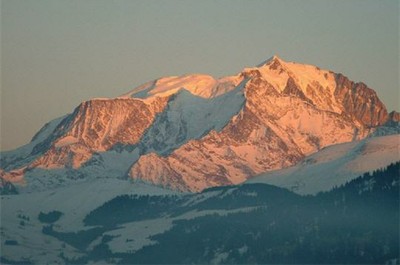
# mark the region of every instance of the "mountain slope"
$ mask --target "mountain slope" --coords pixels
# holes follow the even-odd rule
[[[5,262],[16,260],[20,261],[26,260],[22,264],[33,264],[26,261],[29,260],[35,264],[63,264],[60,254],[60,250],[65,253],[75,256],[80,256],[79,251],[67,244],[46,235],[42,233],[43,224],[51,222],[39,217],[42,216],[47,216],[51,213],[57,212],[61,214],[56,220],[59,231],[68,232],[80,229],[83,225],[83,220],[87,214],[109,200],[122,194],[138,195],[149,196],[174,195],[174,192],[149,185],[137,183],[132,183],[126,180],[111,178],[106,179],[102,178],[79,183],[75,183],[68,186],[46,191],[24,194],[1,196],[1,253],[0,251],[1,264],[12,264],[12,262]],[[18,242],[15,246],[8,242]]]
[[[5,170],[9,171],[23,166],[33,161],[37,157],[38,153],[34,151],[34,148],[38,146],[51,136],[55,129],[67,116],[63,116],[47,123],[40,129],[32,139],[31,142],[14,150],[2,152],[0,158],[1,163],[1,167]]]
[[[305,158],[303,161],[292,167],[266,173],[255,177],[249,180],[248,183],[264,183],[281,187],[286,188],[300,194],[314,194],[322,191],[326,191],[341,185],[365,172],[370,172],[384,167],[389,164],[400,160],[400,135],[390,135],[392,136],[374,137],[354,142],[334,145],[326,148]]]
[[[260,184],[249,184],[234,188],[223,188],[212,190],[218,194],[212,195],[195,208],[203,210],[219,210],[208,215],[190,219],[176,221],[171,229],[161,234],[150,237],[159,244],[148,245],[130,255],[120,255],[125,263],[155,263],[159,260],[170,263],[211,263],[244,264],[254,263],[261,264],[288,264],[292,263],[311,264],[381,264],[391,261],[398,261],[399,234],[399,162],[373,174],[367,174],[335,190],[315,196],[297,197],[271,186]],[[248,206],[258,206],[253,210]],[[233,212],[234,208],[242,211]],[[177,242],[172,246],[170,242]]]

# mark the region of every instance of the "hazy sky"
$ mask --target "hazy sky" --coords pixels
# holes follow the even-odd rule
[[[143,83],[161,76],[189,73],[206,73],[217,77],[236,73],[246,66],[254,66],[276,53],[285,60],[314,64],[320,67],[343,73],[355,81],[362,81],[374,89],[390,110],[399,108],[399,1],[395,0],[328,0],[256,1],[252,0],[232,1],[150,1],[52,0],[2,0],[1,12],[1,150],[7,150],[28,142],[34,134],[45,122],[72,111],[80,102],[93,97],[113,97],[118,96]]]

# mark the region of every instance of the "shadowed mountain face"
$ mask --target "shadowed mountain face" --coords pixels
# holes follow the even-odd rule
[[[8,182],[25,183],[34,189],[53,187],[76,180],[102,176],[111,177],[128,177],[175,189],[187,191],[198,191],[210,187],[240,183],[260,173],[292,166],[308,155],[330,145],[362,139],[375,133],[381,135],[397,132],[398,122],[398,112],[389,114],[375,92],[362,83],[354,83],[344,76],[309,65],[287,62],[275,56],[258,67],[245,69],[237,75],[225,77],[217,80],[207,75],[191,75],[161,78],[142,85],[120,97],[112,99],[93,99],[83,103],[70,115],[50,122],[33,138],[31,143],[18,149],[1,154],[1,178]]]

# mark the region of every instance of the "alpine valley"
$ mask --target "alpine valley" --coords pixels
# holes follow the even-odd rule
[[[62,264],[227,263],[316,263],[399,264],[400,112],[388,111],[375,92],[364,83],[351,81],[344,75],[309,65],[286,61],[274,56],[256,67],[246,68],[238,74],[217,79],[201,74],[165,77],[148,82],[116,98],[95,98],[81,103],[72,113],[48,122],[27,144],[15,150],[2,152],[0,159],[1,222],[1,264]]]

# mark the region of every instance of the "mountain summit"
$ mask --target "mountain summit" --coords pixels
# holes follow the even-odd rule
[[[384,104],[379,99],[376,92],[363,83],[352,82],[344,75],[321,69],[315,66],[285,61],[276,56],[255,67],[247,68],[235,75],[216,79],[210,76],[197,74],[159,78],[144,84],[117,98],[88,100],[81,104],[70,114],[50,122],[41,129],[29,144],[15,150],[1,153],[1,177],[4,181],[26,184],[26,190],[44,189],[83,179],[98,177],[126,177],[184,191],[199,191],[209,187],[240,183],[258,174],[291,166],[301,161],[304,157],[330,145],[362,139],[369,136],[398,133],[399,114],[394,112],[389,115]]]

